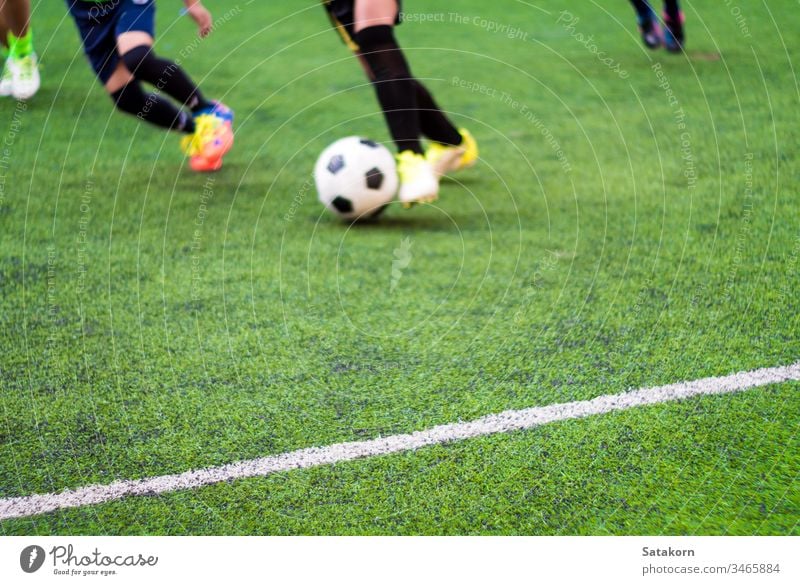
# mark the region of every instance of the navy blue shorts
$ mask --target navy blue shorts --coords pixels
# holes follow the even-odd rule
[[[153,37],[155,33],[155,0],[109,0],[101,2],[92,2],[81,0],[65,0],[79,30],[85,53],[99,80],[105,84],[117,67],[120,57],[117,51],[117,37],[126,32],[139,31],[147,33]]]

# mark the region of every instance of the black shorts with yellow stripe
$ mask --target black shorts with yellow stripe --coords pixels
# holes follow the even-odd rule
[[[339,33],[345,43],[351,50],[356,51],[360,50],[355,40],[354,20],[355,22],[354,8],[355,0],[321,0],[333,25]],[[395,23],[400,25],[402,9],[401,0],[397,0],[397,14]]]

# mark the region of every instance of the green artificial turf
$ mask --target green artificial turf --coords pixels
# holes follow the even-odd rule
[[[334,139],[354,134],[389,140],[372,91],[316,3],[206,3],[220,22],[211,38],[197,44],[192,23],[164,0],[159,3],[159,53],[178,59],[208,93],[236,109],[236,144],[220,173],[200,177],[187,169],[175,137],[115,113],[81,54],[77,33],[62,4],[38,4],[33,16],[44,84],[29,104],[0,100],[4,137],[0,156],[0,498],[184,471],[311,446],[402,433],[508,409],[573,401],[635,388],[796,362],[800,353],[798,185],[800,23],[789,0],[748,7],[743,23],[718,1],[687,4],[687,55],[644,50],[628,3],[574,5],[566,15],[560,2],[407,1],[409,21],[397,30],[414,70],[458,124],[469,128],[482,146],[479,165],[444,181],[438,203],[406,211],[393,205],[377,223],[347,227],[317,203],[310,173],[318,153]],[[172,534],[245,533],[798,534],[798,384],[788,384],[652,407],[409,453],[0,523],[0,533]],[[392,285],[393,261],[406,251],[411,260]]]

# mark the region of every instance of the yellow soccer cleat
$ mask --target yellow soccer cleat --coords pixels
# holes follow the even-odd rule
[[[398,194],[398,198],[404,207],[408,208],[417,203],[427,203],[435,201],[438,197],[439,185],[438,178],[432,166],[423,155],[407,150],[400,153],[397,157],[400,186]]]
[[[458,145],[447,145],[434,142],[431,143],[426,153],[426,158],[433,167],[436,175],[440,177],[445,174],[474,166],[477,161],[479,154],[478,146],[476,141],[469,131],[465,129],[460,129],[459,131],[462,137],[462,143]]]

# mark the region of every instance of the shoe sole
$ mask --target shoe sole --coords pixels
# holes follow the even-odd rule
[[[204,162],[210,165],[206,167],[196,168],[190,159],[189,165],[191,170],[195,172],[201,173],[208,172],[215,172],[221,169],[223,165],[223,161],[220,157],[215,163],[211,163],[206,160]]]
[[[38,92],[33,92],[31,93],[22,93],[24,94],[16,93],[12,93],[11,96],[16,99],[24,101],[33,98],[36,94]]]
[[[426,196],[410,201],[401,201],[402,207],[405,209],[410,209],[416,205],[429,204],[434,202],[439,199],[437,194],[432,196]]]
[[[15,83],[12,82],[11,94],[15,99],[22,100],[26,100],[34,97],[41,87],[41,83],[37,76],[34,84],[29,85],[27,91],[21,91],[17,88]]]
[[[20,92],[17,88],[12,86],[11,94],[10,95],[16,99],[21,100],[26,100],[34,97],[41,87],[38,83],[36,86],[31,89],[27,91]]]

